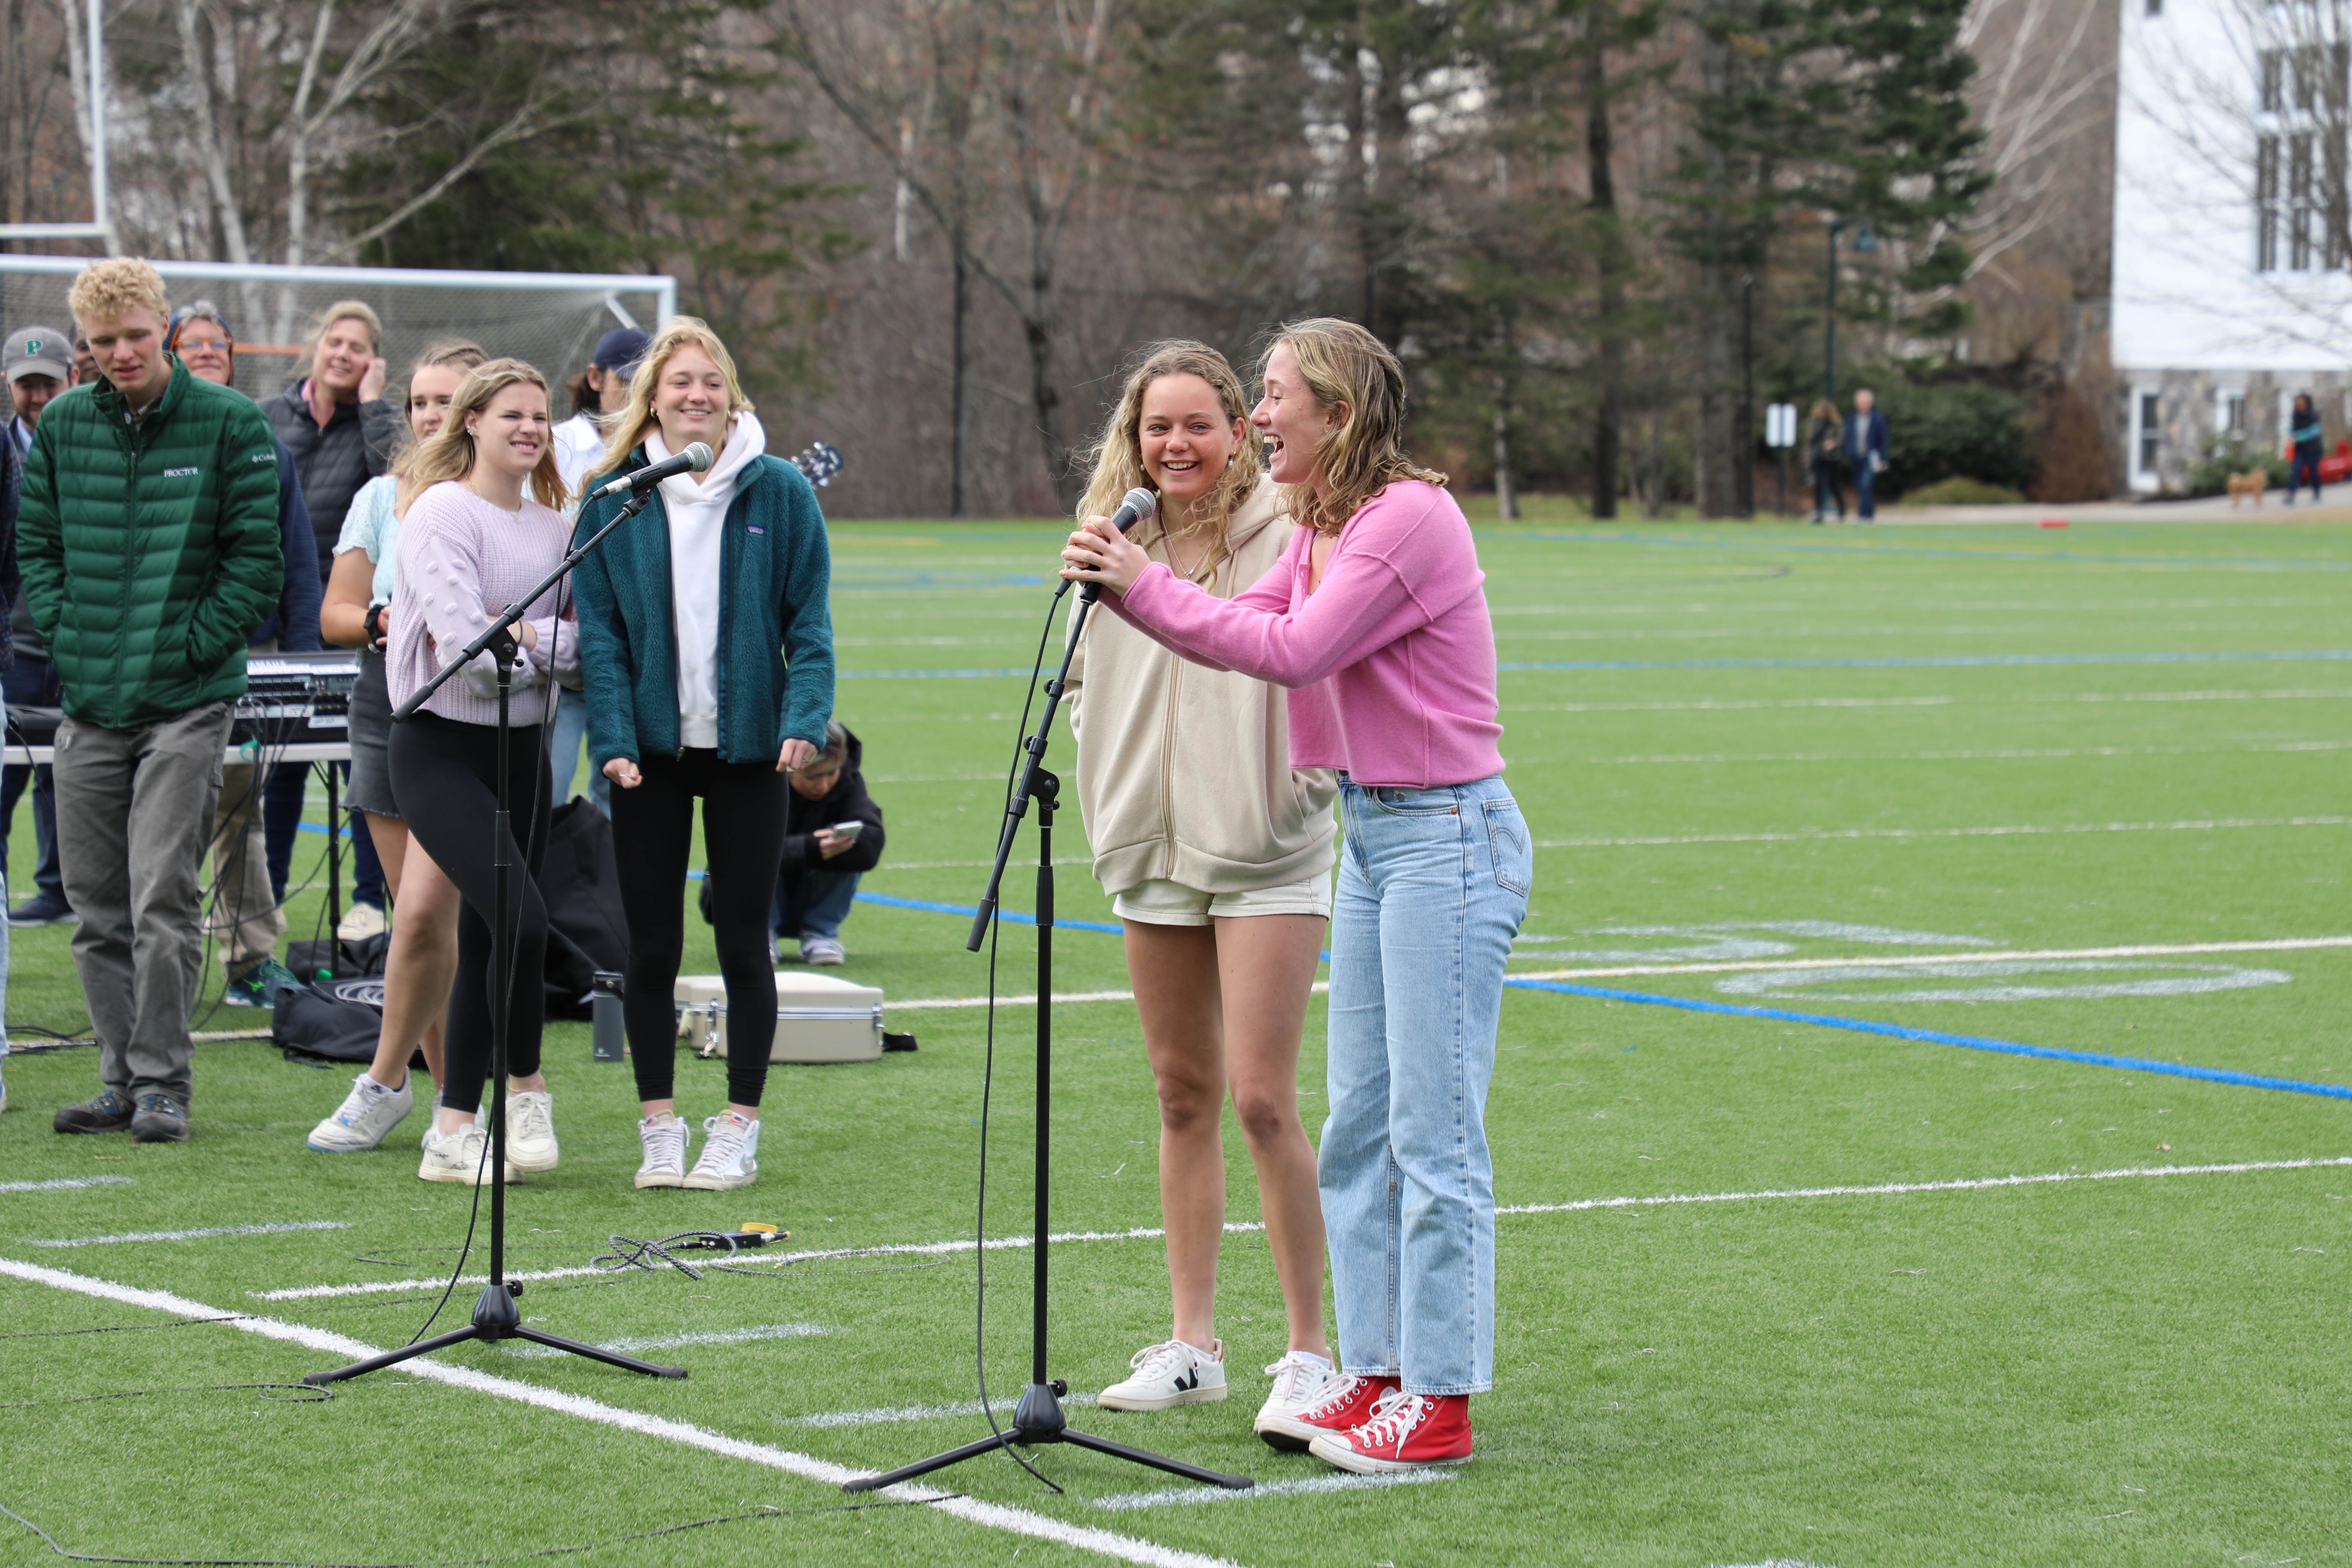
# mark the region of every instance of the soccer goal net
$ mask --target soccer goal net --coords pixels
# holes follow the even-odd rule
[[[597,338],[616,325],[637,325],[652,331],[676,310],[676,281],[667,276],[454,271],[157,261],[174,308],[208,300],[227,321],[236,339],[235,383],[257,400],[275,395],[305,372],[305,344],[321,309],[344,300],[362,300],[377,312],[385,329],[384,353],[395,394],[412,360],[433,343],[456,337],[478,342],[491,356],[512,356],[534,364],[558,390],[556,417],[565,416],[560,387],[586,364]],[[74,325],[66,306],[68,289],[88,258],[0,255],[0,332],[38,324],[69,332]]]

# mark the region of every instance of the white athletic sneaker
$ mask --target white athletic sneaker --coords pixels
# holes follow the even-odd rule
[[[837,939],[817,936],[803,936],[800,942],[800,953],[803,962],[813,966],[836,966],[845,962],[845,949]]]
[[[418,1173],[420,1180],[477,1184],[489,1178],[488,1130],[478,1121],[467,1124],[454,1134],[436,1135],[425,1144]],[[512,1159],[504,1163],[504,1180],[510,1184],[520,1180],[520,1173]]]
[[[703,1124],[706,1134],[705,1149],[681,1184],[687,1188],[713,1191],[730,1190],[752,1184],[759,1172],[755,1159],[761,1122],[755,1119],[746,1123],[731,1112],[706,1118]]]
[[[506,1104],[506,1135],[508,1161],[521,1171],[544,1172],[557,1167],[559,1152],[551,1118],[551,1095],[544,1091],[523,1091],[509,1095]]]
[[[688,1124],[674,1113],[642,1119],[638,1123],[644,1157],[633,1183],[636,1188],[679,1187],[685,1184],[685,1154],[688,1133]]]
[[[1133,1411],[1158,1411],[1186,1404],[1220,1402],[1228,1394],[1221,1342],[1207,1352],[1176,1339],[1144,1348],[1130,1359],[1135,1374],[1104,1390],[1097,1401],[1102,1408]]]
[[[1275,1382],[1254,1423],[1254,1430],[1264,1439],[1270,1433],[1286,1435],[1282,1424],[1302,1415],[1323,1401],[1338,1374],[1329,1360],[1313,1352],[1293,1350],[1264,1370]]]
[[[424,1125],[420,1137],[420,1150],[429,1147],[435,1137],[438,1111],[445,1105],[440,1092],[437,1088],[424,1121]]]
[[[341,941],[360,942],[385,931],[389,928],[384,911],[376,906],[362,902],[353,902],[344,913],[337,928],[337,936]]]
[[[405,1079],[398,1089],[386,1088],[363,1070],[357,1078],[338,1110],[315,1127],[305,1141],[309,1148],[331,1154],[375,1150],[413,1108],[413,1091]]]

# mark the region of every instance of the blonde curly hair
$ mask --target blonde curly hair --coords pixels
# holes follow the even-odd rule
[[[130,309],[143,306],[154,311],[160,330],[169,319],[169,303],[163,279],[149,262],[136,258],[110,258],[93,262],[78,275],[68,295],[68,309],[86,337],[89,322],[121,320]]]
[[[1257,367],[1261,383],[1273,353],[1286,344],[1292,350],[1300,375],[1321,409],[1337,412],[1332,426],[1318,439],[1313,456],[1315,473],[1324,480],[1328,499],[1318,500],[1312,484],[1284,487],[1285,510],[1320,533],[1336,534],[1360,508],[1392,482],[1402,479],[1444,486],[1449,476],[1413,463],[1402,445],[1407,400],[1404,373],[1394,353],[1371,332],[1358,323],[1336,318],[1312,318],[1286,324],[1269,344]]]
[[[1146,346],[1134,362],[1118,401],[1092,449],[1093,473],[1076,512],[1078,518],[1110,514],[1132,487],[1150,487],[1142,464],[1139,433],[1142,400],[1152,383],[1171,376],[1193,375],[1214,390],[1227,422],[1245,420],[1248,405],[1240,379],[1223,355],[1209,345],[1190,340],[1170,340]],[[1194,529],[1209,535],[1206,564],[1212,569],[1226,556],[1226,537],[1233,517],[1256,488],[1262,470],[1257,443],[1244,437],[1220,478],[1193,507]]]

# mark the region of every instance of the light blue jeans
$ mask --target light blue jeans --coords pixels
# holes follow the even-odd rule
[[[1328,1113],[1318,1151],[1319,1184],[1331,1260],[1341,1364],[1356,1375],[1397,1375],[1407,1392],[1428,1394],[1477,1394],[1492,1387],[1496,1273],[1492,1162],[1482,1122],[1495,1061],[1505,963],[1526,912],[1532,871],[1531,837],[1500,775],[1431,790],[1359,786],[1343,777],[1339,803],[1344,837],[1332,921],[1328,1061]]]
[[[558,698],[556,716],[549,739],[552,806],[561,807],[572,798],[572,781],[583,760],[583,745],[588,726],[584,693],[565,689]],[[591,768],[587,795],[601,814],[610,818],[610,781],[601,772]]]

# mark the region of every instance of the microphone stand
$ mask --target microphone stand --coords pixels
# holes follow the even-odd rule
[[[567,555],[560,565],[513,604],[394,713],[395,721],[410,719],[438,689],[486,650],[495,654],[498,691],[496,816],[494,829],[490,1063],[490,1203],[489,1277],[467,1326],[330,1371],[307,1374],[304,1383],[320,1386],[369,1373],[464,1342],[520,1339],[646,1375],[683,1380],[688,1375],[685,1368],[664,1366],[546,1332],[521,1322],[516,1301],[523,1283],[505,1279],[505,1090],[509,1049],[507,1000],[513,984],[516,905],[512,888],[515,851],[510,812],[509,698],[518,644],[511,629],[527,609],[579,564],[614,529],[648,505],[656,490],[648,486],[634,494],[605,526]]]
[[[979,952],[997,914],[1001,885],[1021,822],[1034,799],[1038,808],[1040,861],[1036,882],[1037,999],[1036,1103],[1033,1253],[1033,1373],[1007,1430],[883,1473],[844,1483],[845,1492],[882,1489],[1002,1447],[1069,1444],[1227,1489],[1249,1489],[1253,1479],[1196,1466],[1069,1427],[1059,1400],[1069,1391],[1066,1380],[1048,1377],[1048,1217],[1051,1157],[1052,939],[1055,913],[1055,878],[1050,841],[1061,781],[1042,766],[1052,725],[1088,612],[1100,593],[1098,584],[1082,585],[1061,664],[1045,687],[1046,698],[1035,731],[1024,741],[1025,765],[1011,799],[984,896],[968,939],[968,951]]]

